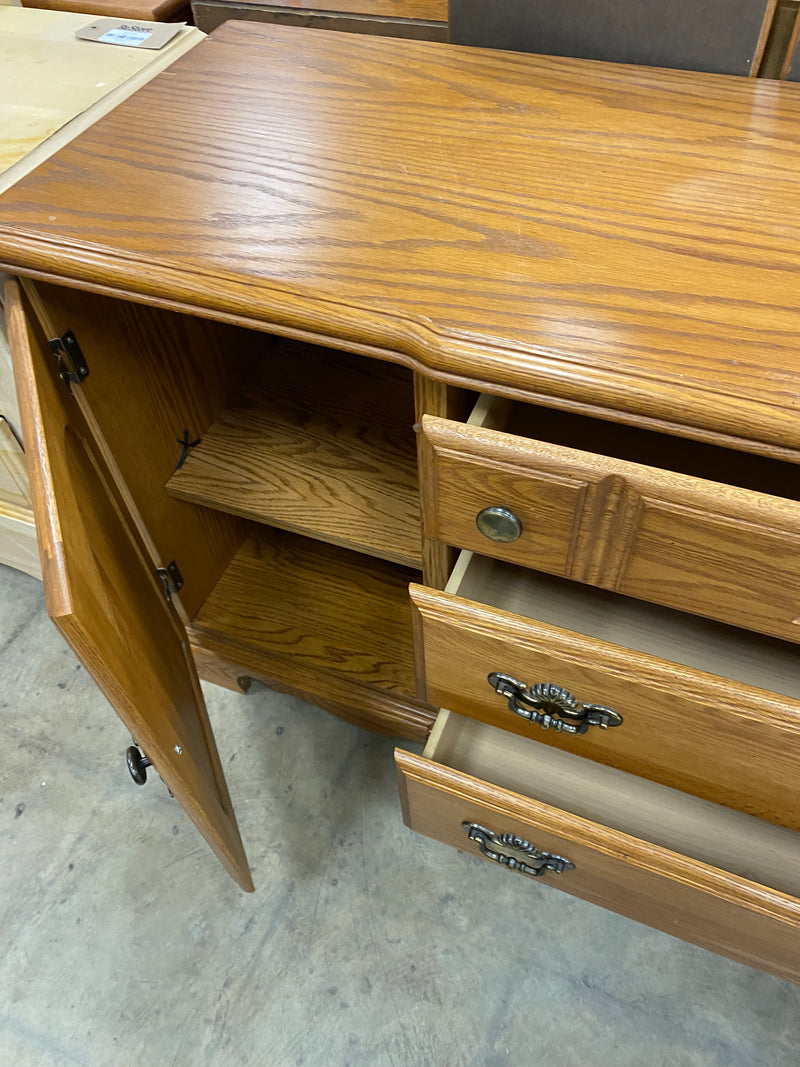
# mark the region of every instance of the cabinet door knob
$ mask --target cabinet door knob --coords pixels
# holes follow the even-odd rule
[[[496,692],[507,700],[508,708],[515,714],[543,728],[571,734],[585,734],[590,726],[599,726],[602,730],[623,724],[623,717],[613,709],[597,704],[583,704],[569,691],[554,683],[537,683],[529,687],[503,672],[491,672],[486,680]]]
[[[516,541],[521,535],[523,527],[521,521],[508,507],[493,506],[482,509],[476,517],[476,525],[483,536],[495,542],[506,543]]]
[[[511,870],[517,871],[530,877],[540,877],[548,871],[558,874],[574,869],[575,865],[566,858],[540,850],[526,840],[513,834],[497,834],[476,823],[465,821],[461,824],[469,839],[477,843],[480,851],[485,857]],[[505,851],[500,851],[495,846],[499,846]]]
[[[147,773],[146,768],[152,766],[150,759],[140,751],[138,747],[134,745],[126,749],[126,761],[128,769],[133,780],[138,785],[144,785],[147,780]]]

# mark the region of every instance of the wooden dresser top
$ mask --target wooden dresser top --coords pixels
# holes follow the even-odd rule
[[[643,420],[688,433],[707,431],[800,451],[800,86],[232,21],[0,198],[0,265],[255,325],[267,323],[428,368],[434,373]]]

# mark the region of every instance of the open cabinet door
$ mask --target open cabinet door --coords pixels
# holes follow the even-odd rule
[[[33,315],[26,313],[19,285],[11,281],[6,288],[6,312],[49,615],[168,786],[234,879],[248,892],[254,888],[185,632],[156,574],[144,556],[69,386],[60,379],[56,360]]]

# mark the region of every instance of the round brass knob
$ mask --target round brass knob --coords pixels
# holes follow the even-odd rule
[[[522,535],[522,524],[520,520],[509,508],[496,506],[485,508],[479,512],[476,518],[476,524],[481,534],[488,539],[496,542],[507,543],[515,541]]]

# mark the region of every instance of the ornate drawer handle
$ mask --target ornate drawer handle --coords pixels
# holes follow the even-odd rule
[[[493,672],[488,675],[488,682],[497,693],[507,699],[509,709],[516,714],[546,729],[578,735],[585,734],[590,726],[598,726],[602,729],[622,725],[623,717],[617,712],[600,704],[582,704],[567,690],[553,683],[537,683],[529,687],[510,676],[499,672]]]
[[[477,843],[480,851],[484,856],[511,870],[517,871],[530,877],[540,877],[548,871],[559,874],[575,868],[574,864],[566,858],[540,850],[523,838],[510,834],[497,834],[475,823],[466,821],[461,824],[469,839]],[[518,853],[516,856],[494,850],[490,845],[499,845]]]

